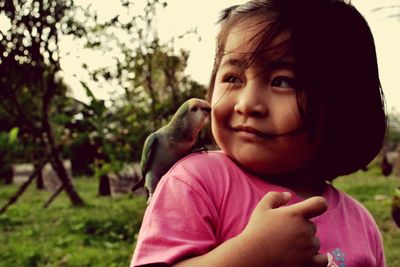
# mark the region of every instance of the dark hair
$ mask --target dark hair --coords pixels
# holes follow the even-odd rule
[[[288,49],[295,59],[295,69],[298,103],[302,122],[313,137],[321,136],[319,148],[314,161],[318,174],[327,180],[332,180],[338,176],[348,174],[366,166],[377,154],[383,145],[387,126],[383,93],[380,85],[374,40],[370,29],[365,19],[351,4],[338,0],[258,0],[230,7],[222,12],[220,20],[221,28],[217,40],[216,56],[210,81],[209,100],[213,92],[216,74],[224,52],[225,43],[231,29],[241,22],[251,20],[262,26],[253,39],[256,43],[250,61],[262,53],[272,40],[284,32],[290,32]],[[306,101],[298,100],[303,94]]]

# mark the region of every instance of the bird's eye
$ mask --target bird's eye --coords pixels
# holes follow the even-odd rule
[[[198,109],[198,107],[196,106],[192,107],[191,110],[192,112],[196,112]]]
[[[209,107],[202,107],[201,110],[207,113],[210,113],[211,112],[211,108]]]

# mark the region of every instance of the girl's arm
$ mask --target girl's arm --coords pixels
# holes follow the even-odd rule
[[[271,192],[266,195],[259,203],[253,212],[248,224],[241,234],[227,241],[206,254],[185,260],[174,265],[174,267],[183,267],[187,266],[196,267],[208,266],[219,267],[239,267],[274,266],[272,267],[297,266],[318,267],[327,266],[327,259],[325,255],[318,254],[319,246],[319,241],[315,237],[316,227],[308,220],[323,213],[327,207],[326,201],[320,197],[314,197],[290,206],[280,207],[288,203],[291,194]]]

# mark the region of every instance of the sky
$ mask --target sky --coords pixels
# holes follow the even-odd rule
[[[158,27],[158,34],[161,40],[167,40],[180,35],[191,29],[197,29],[197,35],[191,34],[182,39],[175,39],[176,49],[183,48],[191,52],[186,72],[195,80],[207,86],[213,62],[215,47],[215,38],[217,30],[216,23],[220,10],[231,5],[244,2],[243,0],[230,1],[226,0],[205,0],[201,1],[193,0],[178,1],[174,0],[169,0],[167,7],[159,12],[157,17]],[[389,17],[397,12],[400,15],[400,0],[352,0],[353,5],[362,13],[368,22],[375,38],[381,82],[385,96],[388,111],[395,109],[400,112],[400,18]],[[110,58],[99,52],[86,52],[77,54],[74,49],[75,45],[72,39],[63,39],[60,47],[65,51],[61,58],[65,76],[67,77],[66,81],[70,81],[74,96],[79,99],[85,100],[84,92],[79,83],[80,79],[88,79],[80,70],[81,63],[85,61],[94,66],[100,66],[109,62]],[[108,19],[124,11],[118,4],[120,0],[112,0],[117,3],[110,8],[110,1],[99,1],[75,0],[76,4],[81,2],[84,7],[90,1],[97,10],[99,19]],[[107,99],[115,91],[113,86],[98,87],[93,93],[100,98]],[[395,8],[386,8],[374,10],[379,7],[388,7],[395,5],[399,6]],[[136,5],[143,1],[135,1]]]

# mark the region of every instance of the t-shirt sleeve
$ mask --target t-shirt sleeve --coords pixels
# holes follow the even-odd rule
[[[161,180],[145,213],[130,267],[148,264],[159,263],[173,264],[185,259],[201,255],[211,250],[216,246],[215,229],[218,218],[213,204],[203,185],[196,179],[184,167],[174,166]]]

